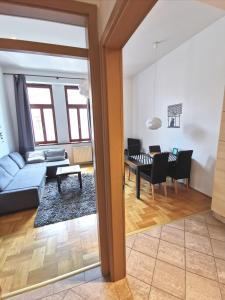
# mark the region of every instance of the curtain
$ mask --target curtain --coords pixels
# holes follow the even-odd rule
[[[18,129],[19,151],[21,154],[25,154],[28,151],[33,151],[35,146],[33,128],[30,108],[28,96],[26,84],[26,80],[24,75],[14,75],[15,94],[16,108],[17,115]]]

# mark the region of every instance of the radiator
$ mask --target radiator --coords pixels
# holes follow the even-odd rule
[[[73,160],[75,164],[78,163],[80,164],[85,163],[91,162],[93,161],[92,152],[92,146],[90,145],[86,146],[83,146],[73,147],[73,152],[72,150],[73,156]]]

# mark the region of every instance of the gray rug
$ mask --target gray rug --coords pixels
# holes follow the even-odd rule
[[[96,204],[95,185],[94,178],[93,174],[82,174],[82,181],[83,187],[81,191],[78,178],[76,175],[72,175],[68,176],[62,180],[61,189],[61,193],[58,192],[56,178],[46,183],[44,194],[38,209],[34,224],[34,227],[38,227],[84,216],[96,213]]]

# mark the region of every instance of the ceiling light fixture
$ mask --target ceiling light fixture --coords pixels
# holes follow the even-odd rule
[[[158,47],[160,43],[161,42],[157,41],[153,43],[153,47],[155,50],[155,67],[154,71],[153,86],[153,117],[148,119],[147,119],[145,124],[148,129],[153,130],[159,129],[162,125],[162,122],[160,118],[155,116],[155,105],[156,97],[157,73],[157,61],[158,57],[157,53]]]

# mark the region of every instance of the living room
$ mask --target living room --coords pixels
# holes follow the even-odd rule
[[[85,268],[99,264],[95,185],[93,162],[94,162],[91,114],[92,106],[90,102],[89,87],[88,60],[74,57],[66,57],[20,52],[0,51],[0,152],[1,188],[0,196],[1,270],[0,286],[3,294],[5,294]],[[41,27],[38,20],[20,19],[20,30],[29,24],[40,33]],[[71,26],[69,34],[76,34],[80,43],[85,47],[85,30]],[[16,21],[11,17],[2,16],[1,22],[9,25]],[[57,31],[57,22],[48,28],[49,34]],[[64,25],[68,35],[68,25]],[[15,36],[19,35],[18,28]]]

